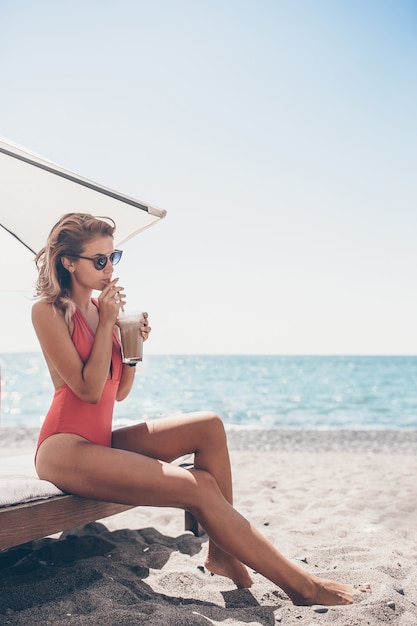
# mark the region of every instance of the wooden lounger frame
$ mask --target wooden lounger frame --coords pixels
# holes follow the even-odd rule
[[[71,495],[63,495],[0,508],[0,550],[9,548],[94,521],[134,508],[132,506],[93,500]],[[185,530],[189,530],[197,536],[202,535],[202,530],[195,519],[189,512],[185,512]]]

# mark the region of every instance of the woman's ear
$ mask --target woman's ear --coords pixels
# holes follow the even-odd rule
[[[70,272],[71,273],[73,273],[75,268],[74,269],[73,262],[67,257],[61,257],[61,262],[66,270]]]

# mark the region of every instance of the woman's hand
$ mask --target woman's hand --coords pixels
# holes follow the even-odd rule
[[[101,292],[98,298],[99,304],[99,314],[101,319],[110,319],[114,325],[115,324],[120,310],[123,310],[125,303],[125,295],[121,286],[117,285],[118,277],[109,283]]]
[[[151,333],[151,328],[148,324],[148,313],[144,312],[141,320],[141,324],[140,331],[143,339],[145,342],[148,338],[150,331]]]

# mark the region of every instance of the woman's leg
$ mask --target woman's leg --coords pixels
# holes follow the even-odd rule
[[[189,453],[194,453],[194,468],[209,472],[217,483],[223,495],[229,503],[233,505],[233,494],[230,461],[225,430],[222,420],[214,413],[206,411],[202,411],[171,418],[166,418],[116,430],[113,434],[113,447],[126,450],[169,462]],[[205,565],[208,570],[214,573],[226,576],[232,579],[238,587],[250,587],[253,582],[246,568],[239,562],[221,549],[210,539]]]
[[[329,605],[348,604],[353,601],[354,591],[352,586],[320,579],[308,573],[289,561],[277,550],[224,498],[216,481],[210,473],[200,470],[189,471],[171,464],[127,451],[97,446],[75,435],[60,434],[49,437],[39,448],[37,462],[39,476],[56,484],[65,491],[87,497],[135,505],[168,506],[190,510],[202,523],[209,535],[222,550],[260,573],[282,588],[296,604],[325,604]]]

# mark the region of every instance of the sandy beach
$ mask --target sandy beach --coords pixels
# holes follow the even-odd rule
[[[124,626],[138,625],[169,626],[226,625],[245,626],[294,625],[377,626],[382,624],[413,626],[417,625],[417,538],[416,477],[417,431],[325,431],[228,429],[235,488],[235,505],[288,557],[315,574],[355,584],[371,582],[372,594],[362,594],[351,607],[294,607],[283,592],[255,572],[253,588],[240,591],[227,579],[209,574],[203,567],[207,536],[198,538],[184,531],[182,512],[174,509],[137,508],[52,538],[46,538],[0,553],[0,624],[51,626],[71,625]],[[0,453],[4,463],[8,456],[12,473],[16,457],[32,453],[36,436],[35,430],[1,428],[0,433]]]

